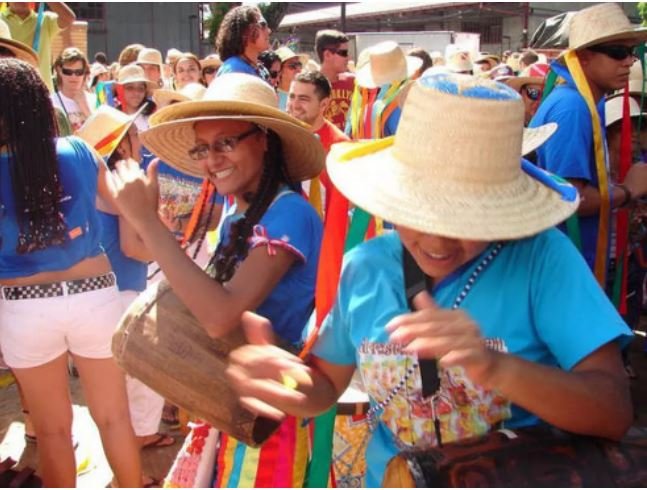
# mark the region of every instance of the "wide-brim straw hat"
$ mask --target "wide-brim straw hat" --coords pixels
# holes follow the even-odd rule
[[[354,204],[387,221],[425,233],[459,239],[488,241],[514,239],[530,236],[560,223],[577,210],[580,201],[575,188],[566,182],[532,166],[542,178],[532,176],[521,168],[522,135],[524,108],[518,93],[498,82],[461,75],[441,74],[422,78],[414,82],[404,106],[396,136],[381,140],[333,145],[327,160],[327,170],[334,184]]]
[[[92,113],[77,132],[76,135],[85,141],[97,151],[103,159],[108,159],[116,149],[121,141],[145,106],[142,106],[135,114],[129,115],[108,105],[101,105],[96,111]]]
[[[614,3],[603,3],[578,11],[573,15],[569,27],[569,50],[576,50],[595,45],[609,42],[623,40],[642,41],[647,40],[647,27],[634,27],[620,6]]]
[[[465,51],[457,51],[447,56],[445,65],[450,72],[455,73],[461,73],[471,71],[473,70],[473,66],[469,52]]]
[[[527,67],[520,73],[518,77],[511,77],[504,82],[515,90],[519,92],[523,86],[530,84],[543,85],[546,77],[550,69],[550,65],[537,62]]]
[[[372,46],[368,51],[368,61],[356,71],[356,81],[359,86],[367,88],[374,88],[404,80],[413,76],[418,69],[422,66],[422,59],[411,56],[407,56],[400,46],[395,41],[385,41]]]
[[[272,88],[260,78],[251,75],[239,73],[228,73],[215,78],[207,90],[202,100],[177,103],[166,107],[158,111],[149,118],[150,129],[140,134],[141,140],[150,151],[173,167],[190,175],[204,177],[200,164],[189,157],[188,152],[195,144],[194,126],[196,122],[215,120],[238,120],[260,125],[277,133],[282,142],[285,161],[290,178],[295,181],[307,180],[318,175],[324,167],[325,155],[323,147],[311,131],[311,127],[282,111],[278,107],[278,97]]]
[[[605,103],[605,120],[606,128],[617,122],[623,120],[623,97],[614,97],[606,99]],[[637,117],[641,116],[641,109],[639,103],[631,97],[629,99],[629,109],[630,117]]]
[[[120,85],[124,85],[132,83],[143,83],[147,85],[148,90],[153,90],[158,88],[158,85],[146,78],[143,68],[142,68],[136,64],[130,64],[122,67],[119,71],[116,83]]]
[[[222,62],[218,54],[212,54],[208,56],[200,61],[200,65],[203,70],[206,68],[212,67],[219,68],[222,64]]]
[[[145,48],[140,51],[138,55],[137,59],[135,63],[138,65],[142,64],[146,64],[155,65],[159,67],[161,72],[163,68],[163,61],[161,53],[159,50],[151,48]]]
[[[0,19],[0,47],[3,47],[11,51],[17,59],[28,63],[37,69],[39,66],[39,61],[38,54],[29,46],[19,41],[13,40],[9,27],[4,20]]]
[[[199,83],[189,83],[179,90],[158,89],[154,91],[152,96],[153,100],[160,108],[167,106],[172,103],[201,100],[207,90],[205,86]]]

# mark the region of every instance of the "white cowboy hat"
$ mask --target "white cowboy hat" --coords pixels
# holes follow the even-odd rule
[[[605,102],[605,120],[606,128],[617,122],[622,120],[623,116],[623,97],[619,97],[608,98]],[[629,107],[630,117],[641,117],[641,111],[639,103],[629,96]]]
[[[634,27],[620,6],[614,3],[602,3],[576,12],[571,19],[569,27],[569,50],[576,50],[595,45],[620,40],[633,40],[637,42],[647,40],[647,27]]]
[[[116,149],[127,132],[145,106],[145,105],[135,114],[129,115],[110,106],[106,105],[102,105],[94,112],[93,112],[76,134],[96,150],[104,159],[108,159]]]
[[[412,76],[422,65],[422,59],[411,56],[407,56],[400,46],[394,41],[385,41],[375,45],[368,49],[368,61],[356,70],[356,81],[359,86],[367,88],[374,88],[393,83],[402,81]]]
[[[176,169],[194,176],[203,177],[200,165],[189,157],[188,152],[193,146],[195,141],[194,124],[199,121],[214,120],[241,120],[260,125],[277,133],[282,142],[287,170],[292,180],[297,181],[307,180],[318,175],[323,168],[325,157],[322,145],[312,133],[310,126],[290,116],[278,108],[278,97],[270,85],[257,77],[240,73],[230,73],[216,77],[206,91],[202,100],[182,102],[165,107],[152,115],[149,120],[150,128],[140,135],[142,141],[149,150]]]
[[[132,83],[143,83],[147,85],[148,90],[153,90],[158,88],[157,84],[147,79],[143,70],[140,66],[131,63],[131,64],[124,66],[119,70],[116,83],[120,85],[124,85]]]
[[[39,68],[39,60],[38,55],[32,48],[21,42],[12,39],[11,33],[9,27],[4,20],[0,19],[0,47],[3,47],[11,51],[17,59],[24,61],[36,68]]]
[[[327,161],[327,170],[336,187],[356,205],[390,222],[426,233],[467,240],[498,240],[515,239],[533,235],[563,221],[578,209],[579,197],[573,186],[530,164],[527,171],[522,170],[521,161],[524,107],[519,94],[503,84],[490,80],[452,74],[439,74],[420,78],[414,82],[404,106],[396,136],[380,140],[332,145]]]
[[[189,83],[179,90],[178,91],[165,89],[158,89],[153,92],[152,98],[159,108],[165,107],[172,103],[200,100],[204,95],[207,90],[205,86],[199,83]]]
[[[281,62],[282,63],[283,63],[289,59],[294,58],[299,58],[299,56],[291,49],[287,46],[281,46],[274,51],[274,52],[279,58]]]

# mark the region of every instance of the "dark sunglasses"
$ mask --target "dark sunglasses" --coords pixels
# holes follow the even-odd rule
[[[268,27],[268,23],[264,20],[260,20],[262,21],[258,21],[257,24],[258,25],[262,28],[264,29]]]
[[[61,68],[61,71],[63,75],[70,76],[74,75],[77,76],[82,76],[86,73],[85,69],[75,69]]]
[[[279,71],[271,71],[270,69],[269,74],[270,78],[277,78],[279,75]]]
[[[624,60],[628,57],[638,57],[637,52],[637,46],[613,45],[597,45],[595,46],[591,46],[587,48],[591,51],[601,53],[615,60],[620,61]]]
[[[540,99],[542,95],[542,91],[539,89],[526,86],[524,86],[523,89],[530,100],[535,101],[540,100]]]
[[[347,49],[342,49],[328,48],[329,51],[342,57],[348,57],[349,55],[349,50]]]
[[[301,69],[303,65],[302,64],[301,62],[292,62],[294,63],[290,63],[286,64],[286,67],[291,69],[294,70]]]
[[[217,69],[216,67],[208,67],[203,70],[204,74],[212,75],[212,74],[216,73]]]

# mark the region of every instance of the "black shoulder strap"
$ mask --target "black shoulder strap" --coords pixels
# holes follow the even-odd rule
[[[402,261],[404,277],[405,293],[409,308],[413,311],[413,299],[419,292],[432,287],[432,282],[431,278],[425,275],[407,249],[403,245],[403,257]],[[440,380],[438,374],[437,361],[434,359],[420,359],[419,363],[421,375],[422,387],[422,395],[426,398],[436,393],[440,386]]]

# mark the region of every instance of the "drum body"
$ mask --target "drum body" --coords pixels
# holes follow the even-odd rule
[[[173,292],[165,280],[152,285],[137,298],[125,313],[112,340],[112,349],[116,361],[128,374],[140,380],[171,402],[222,431],[251,446],[260,446],[278,426],[278,422],[256,416],[242,407],[225,377],[225,372],[230,351],[244,344],[244,336],[239,329],[223,337],[216,339],[210,338],[197,320]]]

